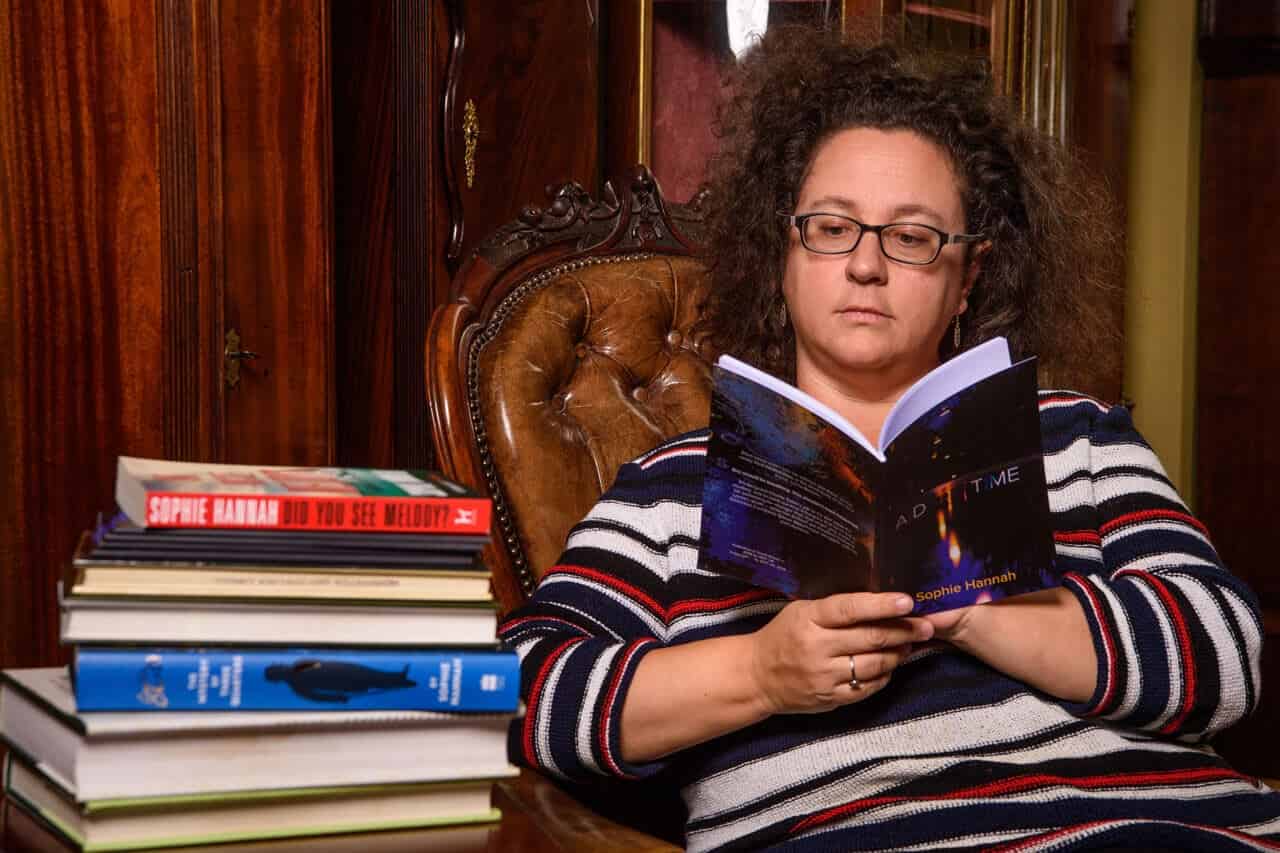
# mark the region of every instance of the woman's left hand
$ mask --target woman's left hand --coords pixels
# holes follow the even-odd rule
[[[921,616],[934,626],[934,640],[952,641],[962,635],[968,622],[974,607],[969,606]]]
[[[1098,675],[1098,664],[1089,627],[1082,608],[1073,594],[1063,587],[1054,587],[992,602],[921,616],[933,625],[935,639],[945,641],[1002,672],[1057,697],[1073,701],[1086,701],[1094,692]]]

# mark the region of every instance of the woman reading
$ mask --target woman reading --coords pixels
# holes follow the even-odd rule
[[[559,777],[671,778],[688,806],[687,845],[692,850],[759,848],[806,850],[1017,848],[1274,849],[1280,846],[1280,795],[1231,769],[1201,743],[1257,706],[1261,621],[1253,593],[1223,568],[1201,524],[1190,515],[1125,411],[1071,392],[1041,392],[1040,419],[1062,585],[1025,596],[919,617],[902,593],[855,593],[793,601],[699,567],[697,550],[707,432],[682,435],[622,468],[613,487],[571,534],[561,560],[501,632],[521,653],[527,716],[513,728],[513,758]],[[737,67],[712,186],[712,286],[705,326],[719,348],[793,383],[843,415],[874,442],[889,408],[912,383],[958,351],[1003,334],[1019,357],[1035,354],[1057,365],[1088,356],[1098,334],[1081,293],[1104,278],[1114,245],[1101,196],[1051,141],[1016,123],[982,71],[813,31],[772,31]]]

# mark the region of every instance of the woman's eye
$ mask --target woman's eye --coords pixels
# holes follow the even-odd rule
[[[849,230],[847,226],[829,224],[820,226],[820,230],[823,235],[835,237],[845,235]]]
[[[932,242],[932,233],[918,228],[896,228],[887,234],[895,244],[903,248],[918,248]]]

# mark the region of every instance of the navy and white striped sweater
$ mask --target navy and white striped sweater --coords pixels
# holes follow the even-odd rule
[[[955,650],[921,650],[903,663],[885,689],[868,700],[819,715],[779,715],[657,762],[632,766],[620,756],[619,715],[636,666],[647,652],[665,645],[758,630],[787,602],[774,594],[697,568],[697,547],[707,431],[675,438],[621,469],[614,485],[571,534],[560,562],[544,578],[531,602],[504,622],[500,635],[520,651],[527,715],[511,727],[512,759],[564,778],[643,778],[659,772],[679,785],[689,811],[686,840],[691,851],[772,846],[796,850],[1141,848],[1209,850],[1280,849],[1280,795],[1236,772],[1199,743],[1253,710],[1259,699],[1260,617],[1253,593],[1223,569],[1201,523],[1190,515],[1126,412],[1071,393],[1041,392],[1040,411],[1059,567],[1087,614],[1099,663],[1096,693],[1084,704],[1057,701]]]

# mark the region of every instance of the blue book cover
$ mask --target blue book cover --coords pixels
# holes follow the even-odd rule
[[[374,650],[370,651],[280,648],[133,648],[77,647],[72,670],[78,711],[377,710],[419,710],[453,712],[512,712],[518,707],[519,663],[514,651]]]

